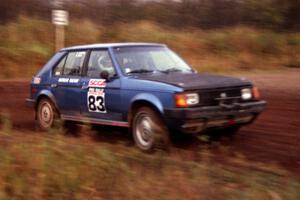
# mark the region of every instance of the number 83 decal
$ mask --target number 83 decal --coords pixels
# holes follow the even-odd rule
[[[95,112],[106,113],[105,102],[105,94],[102,90],[101,92],[88,92],[87,98],[88,102],[88,108],[89,112]]]

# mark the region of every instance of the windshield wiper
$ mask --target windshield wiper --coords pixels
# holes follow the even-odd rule
[[[138,73],[149,73],[154,72],[154,70],[140,69],[136,69],[138,70],[134,70],[127,73],[127,74]]]
[[[174,72],[181,72],[182,70],[174,67],[170,67],[172,68],[169,68],[165,70],[164,70],[159,71],[165,73]]]

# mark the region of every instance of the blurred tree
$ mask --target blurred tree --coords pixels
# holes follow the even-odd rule
[[[0,11],[1,9],[0,16],[0,22],[3,23],[7,22],[11,20],[14,20],[19,14],[19,7],[17,5],[17,0],[9,0],[11,1],[5,0],[0,0]]]
[[[300,0],[290,0],[282,1],[278,0],[277,3],[278,6],[281,7],[283,3],[284,5],[285,3],[284,22],[282,25],[283,28],[286,29],[296,30],[300,30]]]
[[[149,20],[168,25],[173,26],[177,28],[189,26],[204,28],[213,28],[238,25],[243,24],[265,28],[291,30],[300,30],[300,0],[63,0],[65,9],[69,10],[71,18],[87,18],[99,24],[112,24],[120,22],[129,22],[139,20]],[[0,23],[5,23],[15,19],[19,14],[34,16],[38,16],[46,19],[50,19],[52,6],[51,1],[39,0],[0,0]]]
[[[243,21],[248,24],[255,26],[256,25],[257,26],[269,28],[279,27],[283,22],[284,18],[282,14],[283,14],[285,8],[280,7],[276,5],[276,1],[272,0],[259,0],[261,1],[253,0],[246,0],[248,1],[244,1],[243,10]]]

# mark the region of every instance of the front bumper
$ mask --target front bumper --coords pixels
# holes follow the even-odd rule
[[[34,107],[36,102],[34,99],[29,99],[29,98],[25,100],[26,106],[30,107]]]
[[[176,129],[179,129],[184,132],[192,133],[196,133],[204,130],[210,128],[224,127],[228,126],[248,124],[254,121],[259,114],[265,109],[266,103],[265,101],[254,101],[256,102],[238,103],[231,105],[206,106],[202,107],[192,108],[184,108],[166,109],[165,112],[166,116],[166,120],[169,126]]]

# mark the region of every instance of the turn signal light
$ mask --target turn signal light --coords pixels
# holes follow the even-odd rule
[[[199,95],[196,93],[182,93],[180,94],[176,94],[175,97],[175,101],[176,107],[187,107],[193,105],[195,105],[199,103]]]
[[[188,105],[187,106],[186,96],[183,94],[177,94],[175,97],[176,103],[176,107],[187,107]]]
[[[260,99],[260,95],[259,91],[257,87],[253,87],[252,90],[253,95],[254,99],[259,100]]]

